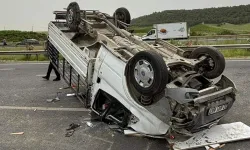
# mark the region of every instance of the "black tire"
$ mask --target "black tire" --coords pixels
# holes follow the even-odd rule
[[[134,55],[134,57],[132,57],[128,63],[127,70],[126,78],[128,83],[133,85],[136,90],[141,94],[145,96],[151,96],[159,93],[163,91],[166,87],[166,85],[168,81],[168,72],[167,67],[163,59],[157,52],[149,51],[141,51]],[[138,62],[144,60],[146,60],[150,65],[150,68],[149,66],[147,67],[152,69],[149,70],[153,70],[153,73],[151,72],[153,75],[153,80],[154,81],[148,80],[148,84],[149,82],[150,81],[151,85],[148,87],[143,87],[136,81],[135,72],[135,67]],[[143,75],[145,78],[145,73],[142,69],[139,75]]]
[[[117,17],[116,18],[120,21],[125,22],[123,23],[130,24],[131,22],[131,16],[129,12],[126,8],[122,7],[120,8],[119,8],[114,12],[113,16],[114,18],[116,14]],[[124,29],[124,27],[118,23],[118,28]]]
[[[202,56],[206,55],[210,58],[211,58],[214,63],[214,65],[213,67],[206,70],[203,75],[207,78],[209,79],[213,79],[218,77],[224,72],[225,66],[225,59],[223,55],[220,51],[213,47],[200,47],[196,49],[190,54],[190,58],[195,59],[197,59],[201,57]]]
[[[67,10],[66,17],[67,24],[70,29],[71,30],[76,32],[78,31],[78,27],[80,23],[81,19],[80,12],[80,8],[77,2],[71,2],[68,6]],[[72,11],[73,14],[69,13]]]

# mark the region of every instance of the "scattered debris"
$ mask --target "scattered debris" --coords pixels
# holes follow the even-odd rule
[[[120,129],[120,126],[116,125],[109,125],[109,128],[112,129]]]
[[[69,130],[71,131],[67,131],[67,134],[66,132],[65,137],[71,137],[74,133],[75,130]]]
[[[68,97],[75,96],[77,95],[74,93],[70,94],[65,95]]]
[[[120,126],[116,125],[109,125],[109,127],[110,129],[123,134],[124,132],[124,128],[123,130]]]
[[[171,135],[170,134],[170,139],[175,139],[175,136]]]
[[[80,127],[80,124],[77,124],[74,123],[70,124],[68,129],[66,129],[67,133],[66,132],[65,137],[69,137],[73,135],[75,131],[76,128]]]
[[[129,130],[124,130],[124,134],[127,135],[134,136],[145,137],[159,139],[167,139],[165,138],[167,137],[163,136],[158,135],[160,136],[155,135],[151,135],[139,133],[135,131]]]
[[[47,102],[50,103],[60,101],[60,99],[55,98],[53,99],[47,99]]]
[[[124,135],[131,136],[143,137],[144,135],[141,134],[137,132],[130,130],[124,130]]]
[[[38,111],[36,110],[38,109],[34,109],[34,112]]]
[[[65,130],[73,130],[81,126],[79,125],[81,124],[77,124],[73,123],[69,125],[71,126],[67,129]]]
[[[65,87],[59,88],[60,90],[65,89],[67,89],[71,87],[69,86],[70,87]]]
[[[97,118],[85,118],[82,120],[83,122],[88,121],[100,121],[100,117],[95,117]]]
[[[86,122],[87,126],[91,127],[92,128],[93,128],[93,124],[90,122]]]
[[[132,135],[139,134],[137,132],[130,130],[124,130],[124,134],[127,135]]]
[[[11,135],[23,135],[25,133],[23,132],[19,132],[15,133],[11,133]]]
[[[73,88],[76,88],[77,86],[73,84],[72,85],[71,87]]]
[[[221,144],[217,144],[213,145],[205,146],[206,150],[209,150],[218,148],[220,145]]]
[[[209,145],[212,146],[215,144],[220,144],[234,141],[238,141],[243,140],[250,139],[250,127],[241,122],[236,122],[234,123],[217,125],[209,129],[203,131],[196,134],[191,138],[185,141],[175,141],[170,143],[175,143],[174,145],[174,149],[191,149],[208,146],[208,148],[214,148],[209,150],[217,149],[222,147],[225,145],[221,145],[218,147],[217,148],[209,147]]]
[[[47,99],[47,102],[51,103],[54,102],[60,101],[59,94],[60,93],[62,92],[57,92],[57,94],[56,98],[52,99]]]

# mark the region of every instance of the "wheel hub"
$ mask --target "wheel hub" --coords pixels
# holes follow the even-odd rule
[[[200,56],[199,59],[203,58],[201,57],[205,57],[205,58],[201,64],[199,70],[202,72],[206,70],[206,71],[210,71],[214,69],[215,67],[215,61],[210,56],[205,54],[205,55]]]
[[[73,17],[74,13],[72,9],[70,9],[68,15],[68,23],[70,23],[70,25],[73,21]]]
[[[141,60],[137,62],[134,69],[134,74],[136,82],[142,87],[147,88],[151,86],[153,82],[154,78],[154,72],[151,65],[148,61],[145,60]]]
[[[120,13],[117,13],[116,15],[118,20],[125,22],[123,21],[125,21],[125,17],[124,14]]]
[[[207,59],[205,61],[205,65],[203,66],[207,69],[206,70],[210,71],[214,69],[215,65],[215,63],[213,59],[211,57],[207,56]]]

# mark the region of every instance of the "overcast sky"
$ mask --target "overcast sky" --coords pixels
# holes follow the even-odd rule
[[[34,31],[46,31],[47,29],[48,22],[54,19],[53,10],[62,10],[67,7],[69,3],[73,1],[73,0],[0,0],[0,30],[14,30],[12,29],[21,30],[32,30],[32,26],[34,26]],[[132,18],[138,17],[143,15],[150,14],[157,11],[179,9],[192,9],[205,8],[226,6],[230,6],[250,4],[250,0],[75,0],[75,1],[79,3],[81,9],[96,9],[109,14],[112,15],[115,10],[119,7],[126,7],[130,11]]]

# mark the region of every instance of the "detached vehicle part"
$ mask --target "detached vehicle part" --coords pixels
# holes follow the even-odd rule
[[[222,54],[216,49],[212,47],[200,47],[189,53],[167,42],[157,38],[154,43],[150,44],[142,40],[128,31],[131,17],[129,12],[125,7],[118,8],[112,16],[95,10],[81,10],[79,6],[76,2],[71,2],[66,11],[54,11],[56,21],[49,22],[49,27],[48,46],[47,50],[51,60],[67,83],[76,93],[77,97],[106,123],[119,125],[122,129],[129,128],[144,134],[166,136],[173,133],[188,135],[198,132],[217,124],[221,118],[225,116],[232,106],[235,100],[236,88],[233,82],[223,74],[225,67],[225,60]],[[58,51],[64,60],[60,60],[54,54]],[[220,78],[216,84],[212,81],[216,78]]]

